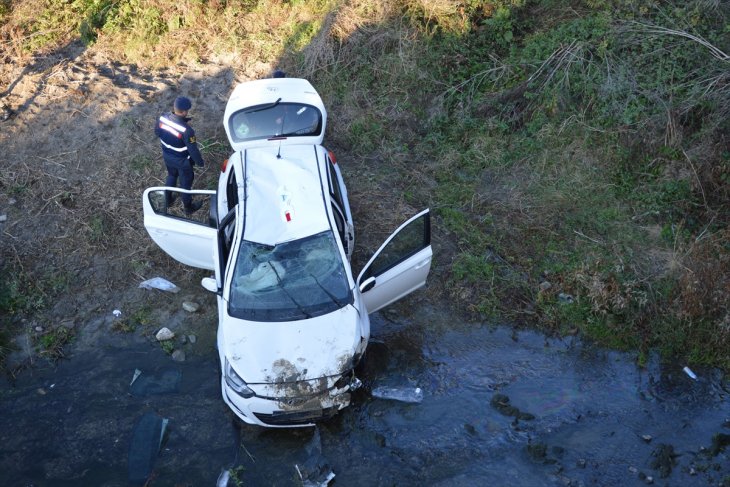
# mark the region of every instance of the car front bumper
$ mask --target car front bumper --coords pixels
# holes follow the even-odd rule
[[[224,378],[221,378],[222,399],[238,417],[247,424],[273,428],[285,428],[313,426],[318,421],[328,419],[335,415],[338,411],[349,405],[351,400],[350,385],[340,388],[334,388],[319,394],[304,398],[288,398],[276,399],[256,396],[249,398],[244,398],[239,395],[228,386]]]

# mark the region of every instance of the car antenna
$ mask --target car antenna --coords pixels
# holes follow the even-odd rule
[[[280,140],[278,152],[276,157],[278,158],[276,159],[280,159],[282,158],[281,155],[281,142]]]

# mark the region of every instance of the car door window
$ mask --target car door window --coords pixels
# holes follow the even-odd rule
[[[360,278],[360,282],[372,276],[377,276],[409,258],[430,245],[430,213],[426,212],[410,223],[393,237],[370,264]]]
[[[231,173],[226,187],[226,193],[228,208],[229,211],[235,207],[238,203],[238,189],[237,180],[235,174],[235,169],[233,169],[229,172]]]
[[[331,203],[335,222],[337,228],[337,232],[344,247],[345,252],[348,253],[349,240],[346,235],[346,231],[345,216],[343,211],[340,207],[338,203],[332,198],[330,198]]]
[[[341,209],[343,206],[342,193],[340,188],[338,179],[332,162],[328,156],[327,159],[327,164],[329,176],[330,186],[330,190],[331,194],[337,202]]]
[[[226,268],[227,263],[230,257],[230,253],[233,246],[233,239],[235,235],[236,213],[236,208],[234,207],[221,221],[218,231],[218,238],[220,262],[220,268],[221,276],[223,276]]]

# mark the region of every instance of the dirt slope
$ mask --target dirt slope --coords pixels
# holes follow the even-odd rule
[[[193,100],[192,119],[207,165],[197,173],[194,188],[214,188],[220,162],[230,153],[221,121],[226,100],[237,82],[266,75],[272,67],[259,65],[238,71],[231,66],[215,64],[174,67],[157,72],[117,63],[75,41],[57,50],[22,62],[15,60],[0,66],[0,104],[0,143],[4,150],[0,177],[0,214],[8,217],[0,226],[0,269],[21,269],[17,275],[42,313],[16,321],[17,351],[7,365],[16,368],[32,358],[31,346],[60,326],[77,330],[91,317],[121,309],[129,314],[142,309],[157,313],[179,309],[182,298],[172,300],[160,293],[137,289],[140,281],[161,275],[184,289],[180,296],[192,294],[205,302],[205,293],[197,283],[206,273],[180,265],[165,255],[149,238],[142,224],[141,193],[146,187],[163,184],[165,173],[158,142],[152,131],[157,116],[170,108],[175,97],[182,93]],[[397,194],[390,198],[380,190],[375,207],[358,204],[371,190],[349,185],[356,222],[367,220],[379,208],[392,215]],[[358,245],[371,247],[388,234],[371,222],[358,227]],[[345,177],[358,177],[357,162],[347,161],[347,154],[337,153],[346,166]],[[212,295],[207,302],[212,311]]]

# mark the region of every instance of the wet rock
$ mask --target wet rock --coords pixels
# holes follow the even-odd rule
[[[182,335],[180,339],[180,341],[183,345],[187,343],[188,340],[186,335]]]
[[[547,445],[544,443],[536,443],[534,444],[528,444],[527,449],[528,455],[535,461],[544,462],[547,457]]]
[[[36,326],[35,329],[35,331],[41,333],[39,332],[43,332],[43,327],[41,326]]]
[[[0,223],[7,221],[7,216],[6,214],[2,214],[1,216],[0,214]]]
[[[587,464],[587,461],[584,459],[578,459],[576,463],[577,467],[581,468],[585,468]]]
[[[190,313],[194,313],[198,311],[199,309],[199,304],[196,303],[191,301],[186,301],[184,302],[183,302],[182,306],[184,310]]]
[[[197,340],[197,336],[193,334],[189,334],[191,335],[188,335],[188,339],[191,344],[195,344]]]
[[[712,440],[712,444],[710,449],[710,453],[713,457],[718,455],[720,452],[724,450],[726,446],[730,445],[730,434],[718,433],[713,436]]]
[[[665,478],[669,476],[673,467],[676,465],[676,458],[677,454],[675,454],[673,445],[661,444],[652,452],[653,459],[650,465],[652,469],[659,471],[660,477]]]
[[[638,475],[638,478],[646,483],[650,485],[654,483],[654,480],[652,476],[648,476],[642,472],[641,471]]]
[[[652,436],[647,434],[643,435],[640,437],[647,443],[651,442],[652,440]]]
[[[172,355],[172,359],[177,362],[184,362],[186,358],[185,353],[183,350],[178,349],[173,351]]]
[[[544,281],[539,284],[539,289],[541,292],[545,292],[546,291],[552,287],[552,285],[551,283],[547,281]]]
[[[495,394],[490,401],[490,405],[502,414],[506,416],[511,416],[521,420],[531,420],[535,419],[535,416],[529,413],[523,412],[514,406],[511,406],[509,397],[503,394]]]
[[[478,433],[477,432],[474,426],[468,423],[466,423],[465,425],[464,423],[464,428],[467,433],[471,435],[475,435]]]
[[[156,335],[156,339],[159,341],[165,341],[173,339],[175,335],[171,330],[166,327],[164,327],[158,331]]]
[[[635,474],[639,473],[638,472],[638,469],[636,467],[632,466],[631,465],[628,469],[630,473]]]

